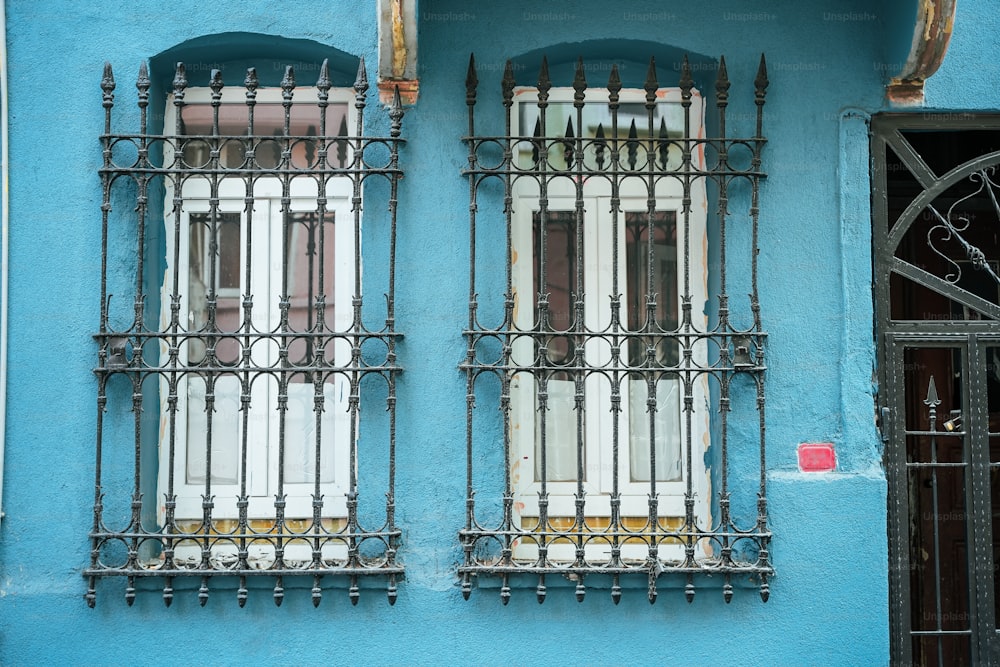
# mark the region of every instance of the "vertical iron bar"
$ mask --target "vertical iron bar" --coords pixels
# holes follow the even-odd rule
[[[730,499],[728,481],[729,466],[728,451],[728,414],[730,407],[729,389],[731,377],[729,367],[731,362],[729,347],[731,342],[727,286],[727,233],[729,168],[726,126],[726,115],[730,85],[724,56],[720,56],[719,65],[715,87],[719,126],[718,159],[715,170],[718,174],[719,274],[718,317],[717,330],[721,334],[720,357],[720,397],[719,401],[720,423],[720,478],[721,488],[719,494],[720,527],[722,531],[721,546],[721,558],[724,566],[731,565],[730,522]],[[723,596],[727,604],[732,600],[733,590],[730,574],[727,570],[724,576]]]
[[[511,60],[507,60],[501,83],[501,90],[505,127],[502,164],[504,196],[505,259],[504,334],[502,359],[504,367],[501,379],[501,403],[504,456],[504,486],[501,555],[501,564],[510,565],[512,556],[514,522],[513,518],[514,496],[511,474],[512,459],[510,390],[512,381],[512,331],[518,331],[514,319],[512,227],[513,213],[513,155],[511,139],[513,94],[515,82]],[[506,604],[510,596],[508,577],[504,573],[501,585],[501,600]],[[527,306],[522,296],[522,308]],[[531,374],[532,383],[535,377]]]
[[[655,318],[657,299],[654,283],[654,265],[656,202],[656,185],[654,155],[654,113],[656,106],[658,85],[655,62],[651,56],[644,85],[648,136],[646,144],[646,229],[645,266],[646,280],[644,321],[641,325],[645,347],[645,368],[647,425],[649,438],[649,502],[648,529],[650,533],[647,558],[650,566],[659,561],[658,554],[659,535],[657,482],[656,475],[656,441],[657,387],[658,373],[654,370],[657,366],[656,357],[656,336],[660,333]],[[639,260],[641,232],[633,239],[637,245],[636,260]],[[630,441],[629,446],[631,458],[631,423],[639,417],[630,413]],[[639,267],[635,267],[634,271],[638,274]]]
[[[763,109],[768,83],[765,58],[762,54],[755,82],[755,103],[757,107],[756,132],[751,168],[753,172],[750,215],[752,227],[751,262],[751,308],[754,320],[754,329],[758,334],[762,333],[758,292],[758,263],[759,245],[758,241],[760,168],[761,162],[760,154],[765,140],[762,133]],[[769,587],[767,570],[770,566],[767,529],[765,407],[763,376],[759,373],[755,378],[757,386],[757,399],[760,439],[760,487],[758,499],[758,522],[757,529],[761,542],[759,560],[763,567],[760,592],[762,600],[766,602],[769,596]],[[764,364],[764,351],[762,347],[757,348],[757,366],[763,368]]]
[[[586,352],[589,329],[586,322],[586,290],[584,276],[586,260],[585,253],[583,135],[583,110],[587,85],[583,68],[582,57],[577,63],[573,84],[574,94],[574,106],[578,130],[572,143],[575,167],[574,179],[575,191],[574,220],[576,251],[575,286],[573,323],[575,396],[577,475],[577,485],[575,501],[576,566],[584,567],[586,563],[585,556],[586,537],[585,498],[584,488],[586,447],[586,391],[587,373],[581,369],[587,367]],[[583,602],[583,574],[578,577],[577,600]],[[571,169],[567,164],[567,172]]]
[[[469,177],[469,228],[470,242],[469,265],[469,307],[466,361],[466,512],[465,528],[467,533],[463,540],[464,560],[466,566],[472,566],[475,541],[471,534],[475,519],[473,471],[473,447],[474,439],[473,424],[475,404],[475,380],[476,320],[477,297],[476,292],[476,240],[477,180],[475,175]],[[467,158],[470,172],[475,171],[477,163],[474,114],[478,81],[476,72],[474,54],[470,54],[466,80],[466,99],[468,120],[467,143],[469,153]],[[462,596],[467,600],[471,593],[471,578],[467,572],[462,575]],[[509,468],[510,461],[504,457],[504,467]]]
[[[622,530],[620,476],[620,461],[621,389],[623,381],[627,387],[629,380],[628,372],[622,373],[621,352],[622,345],[628,345],[628,338],[621,338],[621,289],[619,275],[620,253],[619,219],[620,207],[619,156],[618,130],[619,94],[622,88],[617,65],[613,63],[606,88],[608,92],[608,107],[611,117],[610,196],[612,278],[611,301],[611,360],[612,466],[612,489],[610,501],[611,516],[609,522],[609,528],[613,534],[611,548],[611,566],[621,567]],[[598,138],[596,157],[599,170],[603,168],[602,156],[606,145],[603,139],[603,126],[599,125],[597,132]],[[615,605],[620,602],[622,592],[619,578],[616,573],[613,578],[611,595]]]
[[[388,374],[387,407],[389,414],[389,436],[388,487],[386,495],[386,525],[389,532],[387,551],[387,561],[390,565],[394,564],[398,541],[395,531],[395,487],[394,483],[396,466],[396,376],[397,372],[394,306],[395,268],[397,232],[398,184],[398,153],[401,124],[404,115],[398,85],[394,89],[392,104],[389,111],[390,123],[390,160],[389,164],[390,184],[389,212],[390,218],[387,316],[386,321],[387,358]],[[397,597],[395,576],[391,573],[388,578],[387,597],[390,605],[394,605]]]
[[[548,180],[548,156],[546,111],[551,83],[549,79],[547,60],[543,55],[537,86],[537,106],[539,113],[538,161],[536,165],[539,190],[539,284],[537,325],[541,334],[541,347],[538,353],[540,362],[547,367],[549,362],[547,348],[553,329],[549,316],[547,282]],[[538,391],[539,401],[538,412],[541,422],[541,484],[539,496],[539,564],[543,566],[548,565],[548,534],[549,528],[548,507],[547,432],[548,384],[552,372],[547,370],[542,373]]]
[[[360,567],[357,536],[359,531],[357,508],[357,424],[360,400],[361,337],[363,330],[361,315],[362,301],[361,282],[361,208],[362,180],[365,168],[363,134],[363,120],[366,103],[366,95],[369,85],[363,56],[359,61],[357,77],[354,85],[355,95],[355,107],[357,111],[355,147],[352,163],[353,190],[352,203],[354,246],[354,280],[353,313],[351,331],[352,350],[351,355],[351,389],[349,401],[351,420],[349,490],[347,505],[349,538],[348,567]],[[356,576],[352,575],[348,594],[352,604],[357,604],[360,595]]]

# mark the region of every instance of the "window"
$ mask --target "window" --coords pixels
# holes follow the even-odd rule
[[[548,497],[548,520],[571,526],[576,513],[575,500],[582,490],[586,500],[585,524],[605,525],[611,514],[611,497],[617,495],[622,520],[637,525],[650,515],[648,495],[655,487],[659,520],[678,526],[684,514],[683,433],[690,427],[694,443],[707,439],[706,376],[695,378],[692,392],[695,407],[690,425],[681,417],[681,377],[676,371],[680,355],[680,312],[683,284],[677,249],[705,247],[706,191],[700,179],[688,187],[692,202],[686,225],[679,225],[684,187],[677,179],[657,179],[653,187],[656,202],[650,209],[647,175],[642,167],[650,139],[665,140],[651,155],[656,169],[676,171],[682,165],[679,147],[665,142],[682,136],[683,116],[678,89],[666,91],[655,101],[649,126],[644,91],[622,90],[614,119],[607,104],[584,104],[577,119],[572,88],[550,89],[542,129],[537,87],[514,90],[514,135],[531,133],[533,143],[517,145],[513,163],[520,172],[540,176],[543,169],[573,174],[577,136],[586,141],[581,171],[606,167],[612,147],[619,146],[624,176],[617,184],[617,205],[612,207],[612,181],[592,178],[550,178],[546,184],[547,205],[542,205],[541,178],[522,178],[513,183],[512,274],[515,329],[531,334],[513,338],[511,361],[520,370],[511,376],[512,444],[520,460],[515,510],[523,527],[539,525],[539,498]],[[706,262],[697,262],[688,285],[692,303],[706,302]],[[692,136],[703,136],[701,96],[692,91]],[[548,549],[550,558],[572,561],[575,545],[555,542]],[[703,497],[704,465],[699,459],[691,462],[696,496]],[[515,558],[537,558],[538,542],[524,541],[515,546]],[[618,377],[573,369],[612,367],[612,348],[618,356]],[[638,543],[622,545],[622,556],[643,560],[648,552]],[[703,311],[691,313],[691,328],[704,332],[708,322]],[[609,542],[587,545],[587,557],[610,552]],[[695,341],[692,352],[698,365],[705,365],[706,345]],[[696,150],[691,158],[693,169],[704,170],[704,151]],[[681,557],[680,542],[658,544],[663,556],[672,548]],[[564,139],[541,144],[536,137],[561,135]],[[614,399],[620,411],[617,420],[608,408]],[[705,517],[705,503],[695,506],[701,522]],[[594,337],[586,332],[610,332],[610,337]],[[617,305],[609,296],[621,294]]]
[[[178,65],[166,106],[163,136],[146,131],[150,81],[143,66],[139,79],[140,133],[112,134],[114,82],[108,65],[103,83],[106,116],[104,143],[104,264],[100,342],[97,491],[88,601],[94,605],[97,577],[124,575],[128,603],[134,601],[136,577],[163,576],[163,599],[170,604],[175,576],[200,576],[199,600],[208,601],[210,575],[237,575],[239,604],[246,602],[248,576],[273,576],[275,603],[283,600],[285,575],[311,575],[313,603],[320,603],[324,575],[347,575],[352,602],[359,596],[358,576],[386,575],[390,602],[395,600],[397,531],[393,522],[394,393],[396,372],[391,261],[395,239],[395,193],[402,112],[397,99],[390,111],[391,137],[363,137],[367,82],[363,60],[353,90],[332,88],[326,61],[314,87],[296,87],[294,70],[288,66],[279,87],[261,86],[252,68],[241,87],[225,87],[218,69],[212,71],[206,88],[188,87],[184,65]],[[381,247],[370,247],[362,223],[362,202],[369,176],[385,177],[389,203]],[[359,457],[384,455],[386,491],[368,488],[359,475]],[[371,276],[385,310],[364,303],[362,245],[380,261]],[[377,405],[381,398],[390,420],[360,420],[362,405]],[[114,293],[134,292],[128,308],[115,307]],[[358,456],[361,433],[376,443]],[[122,461],[133,461],[132,475],[123,477]],[[382,503],[383,519],[365,500]],[[157,414],[155,427],[143,414]]]
[[[510,63],[501,82],[507,127],[501,137],[470,132],[468,172],[472,183],[470,307],[466,369],[469,387],[467,524],[461,535],[467,559],[460,569],[464,594],[471,594],[472,576],[499,575],[503,601],[511,596],[510,577],[534,575],[538,600],[545,600],[547,574],[570,575],[582,600],[588,574],[610,575],[613,600],[621,598],[620,576],[636,573],[649,577],[647,595],[654,602],[661,572],[685,574],[688,600],[695,594],[695,575],[719,573],[728,602],[734,573],[754,576],[766,600],[770,572],[764,479],[763,377],[764,341],[756,289],[756,255],[762,109],[767,82],[763,61],[756,81],[757,131],[752,139],[734,139],[724,134],[729,82],[722,66],[716,83],[719,138],[707,139],[705,106],[685,59],[678,88],[660,89],[653,60],[642,89],[624,89],[614,65],[605,91],[589,89],[581,59],[571,88],[553,88],[544,60],[536,87],[517,88]],[[732,501],[730,420],[738,417],[756,425],[754,442],[738,441],[739,452],[757,456],[760,485]],[[471,128],[476,129],[477,78],[473,60],[466,83]],[[727,297],[735,276],[745,281],[749,301],[735,310]],[[496,249],[507,247],[504,289],[495,289]],[[498,448],[503,454],[503,482],[476,463],[494,460]],[[499,495],[499,504],[489,502],[488,489]],[[716,207],[710,223],[710,188]]]

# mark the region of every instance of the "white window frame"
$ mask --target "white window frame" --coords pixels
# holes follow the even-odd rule
[[[279,177],[253,175],[253,211],[246,213],[247,178],[236,174],[219,179],[216,210],[220,213],[238,213],[241,217],[240,293],[247,294],[243,252],[248,229],[253,235],[251,265],[268,267],[266,271],[253,271],[249,292],[253,298],[252,323],[258,331],[275,331],[278,327],[282,269],[288,258],[282,258],[282,183]],[[274,520],[277,487],[279,416],[276,405],[277,382],[258,374],[253,383],[250,421],[266,422],[266,435],[250,435],[247,446],[248,520]],[[355,289],[353,187],[351,178],[339,177],[327,180],[325,211],[334,217],[334,293],[327,296],[327,320],[337,332],[350,330],[353,314],[350,306]],[[332,425],[334,468],[333,480],[322,482],[323,518],[346,518],[350,471],[351,416],[348,405],[351,384],[345,374],[338,373],[325,383],[330,385],[324,412],[324,429]],[[188,482],[188,380],[182,376],[178,383],[178,405],[174,441],[174,493],[176,497],[175,521],[201,520],[205,480]],[[190,214],[211,212],[211,180],[204,175],[183,176],[179,239],[180,315],[182,328],[188,327]],[[174,251],[174,179],[167,179],[164,212],[167,263],[161,289],[161,318],[167,331],[169,327]],[[159,520],[164,523],[169,464],[168,378],[160,376],[161,417],[158,486]],[[317,212],[319,188],[316,178],[305,168],[290,181],[290,212]],[[315,482],[291,483],[285,479],[283,490],[286,497],[284,516],[290,520],[311,518]],[[235,519],[240,515],[236,504],[241,486],[238,478],[231,485],[212,481],[213,520]],[[330,89],[329,104],[346,104],[348,128],[357,124],[352,92],[347,89]],[[210,88],[190,88],[185,91],[185,106],[210,104]],[[263,87],[256,92],[257,107],[282,102],[282,90]],[[263,355],[258,365],[270,365],[276,360],[277,344],[254,345],[253,355]],[[336,365],[350,365],[350,343],[340,338],[333,344]],[[295,105],[317,105],[318,91],[314,88],[295,88]],[[236,87],[223,89],[222,104],[245,104],[245,89]],[[171,134],[176,124],[176,108],[171,94],[166,101],[165,128]],[[305,419],[312,419],[313,384],[303,383],[309,408]],[[180,345],[178,364],[183,369],[188,363],[189,345]],[[172,164],[174,147],[165,141],[165,164]],[[168,351],[165,344],[161,348],[161,358],[166,366]],[[308,452],[315,446],[314,437],[304,444]],[[241,433],[235,435],[238,462]],[[286,411],[286,439],[288,431],[291,409]]]
[[[708,321],[704,306],[708,299],[707,195],[703,178],[690,180],[691,207],[686,236],[682,207],[683,185],[676,179],[660,178],[655,188],[656,212],[675,212],[677,231],[677,304],[683,290],[683,249],[687,243],[690,255],[691,318],[695,331],[707,331]],[[605,178],[588,178],[584,184],[584,258],[585,322],[590,331],[610,325],[612,284],[611,186]],[[585,381],[585,517],[610,517],[613,482],[613,420],[610,382],[591,373]],[[515,491],[514,524],[520,528],[524,517],[538,518],[541,483],[535,480],[536,380],[530,373],[514,373],[511,385],[511,476]],[[521,177],[514,184],[511,238],[514,323],[518,330],[531,330],[534,317],[534,259],[533,216],[539,211],[537,182]],[[694,412],[692,416],[692,490],[696,498],[695,517],[700,526],[708,525],[710,484],[703,456],[710,443],[708,378],[702,373],[693,384]],[[622,517],[648,517],[650,481],[631,481],[629,421],[630,417],[627,381],[622,380],[618,473]],[[685,517],[684,496],[687,487],[686,430],[682,397],[676,402],[680,436],[680,477],[667,481],[657,480],[658,518]],[[649,211],[643,171],[621,182],[618,222],[619,256],[619,289],[624,300],[627,291],[625,243],[625,213]],[[547,481],[548,517],[574,517],[578,485],[576,481]],[[573,211],[576,203],[576,184],[566,177],[548,179],[548,211]],[[520,105],[537,106],[537,88],[516,88],[512,108],[512,136],[531,136],[534,127],[520,127]],[[530,369],[534,353],[534,342],[523,335],[512,344],[512,364]],[[704,137],[704,102],[699,92],[692,91],[690,138]],[[588,367],[610,361],[610,347],[591,340],[585,353]],[[562,540],[549,544],[548,557],[556,562],[575,559],[575,545]],[[513,553],[517,560],[535,560],[538,555],[538,544],[519,540]],[[625,544],[621,549],[624,558],[643,558],[649,553],[646,544]],[[551,88],[548,102],[573,102],[573,88]],[[592,540],[587,545],[588,558],[610,555],[610,545]],[[621,90],[621,103],[645,103],[644,90]],[[707,344],[703,339],[694,346],[695,366],[707,366]],[[657,103],[680,104],[680,89],[661,90]],[[659,546],[660,557],[674,558],[684,551],[680,544]],[[619,118],[619,144],[624,164],[628,128]],[[704,151],[698,146],[691,155],[694,169],[704,169]],[[679,396],[684,396],[681,375],[676,379]],[[606,126],[608,148],[612,139],[610,126]],[[573,412],[574,458],[576,429]],[[605,99],[587,104],[608,104]]]

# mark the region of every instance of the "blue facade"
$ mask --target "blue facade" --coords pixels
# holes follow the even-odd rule
[[[395,605],[388,606],[381,582],[363,588],[357,607],[348,602],[346,586],[327,592],[319,609],[311,606],[307,583],[290,586],[280,609],[266,588],[252,589],[245,609],[223,588],[199,608],[196,590],[181,583],[172,606],[165,608],[157,585],[141,586],[133,608],[124,605],[120,580],[100,581],[96,609],[84,602],[94,500],[95,374],[101,252],[101,67],[108,60],[116,69],[120,107],[132,109],[134,72],[148,60],[154,82],[151,113],[159,113],[173,61],[234,63],[233,83],[243,78],[237,63],[255,64],[278,79],[277,61],[329,59],[344,86],[354,77],[349,64],[364,56],[373,82],[379,50],[375,0],[291,3],[279,9],[226,0],[148,5],[8,1],[7,6],[10,204],[8,393],[0,554],[0,664],[248,663],[283,655],[284,662],[382,664],[542,664],[574,659],[589,663],[888,664],[888,548],[881,440],[873,422],[875,349],[873,335],[868,117],[886,109],[885,81],[908,50],[914,9],[904,2],[780,2],[753,9],[738,1],[667,6],[650,0],[619,7],[597,2],[472,4],[450,0],[423,0],[418,9],[420,99],[405,111],[398,221],[396,323],[405,336],[398,348],[396,522],[403,532],[398,558],[406,570]],[[731,114],[746,128],[754,111],[752,82],[761,51],[767,55],[770,83],[765,117],[767,180],[761,191],[760,307],[768,335],[767,470],[774,578],[765,604],[752,586],[738,587],[731,603],[709,582],[688,605],[680,579],[665,582],[655,606],[645,600],[645,581],[628,584],[619,605],[597,587],[581,603],[555,582],[544,605],[537,604],[532,584],[514,590],[509,606],[501,606],[496,584],[485,581],[464,601],[456,572],[464,556],[457,536],[465,521],[465,377],[460,371],[468,309],[468,182],[460,172],[467,165],[465,79],[469,52],[475,52],[483,99],[495,105],[503,63],[513,57],[522,83],[531,83],[544,52],[560,85],[569,85],[576,56],[592,64],[594,86],[619,62],[626,87],[640,85],[649,54],[725,55],[733,85]],[[999,21],[986,2],[964,2],[959,9],[948,59],[927,85],[926,108],[972,111],[1000,108],[993,26]],[[801,473],[795,447],[804,442],[833,442],[838,455],[834,473]],[[753,478],[755,463],[736,460],[737,476]],[[188,69],[192,85],[207,84],[207,69]],[[371,113],[374,129],[385,132],[385,114]],[[378,254],[365,258],[367,272],[379,273]]]

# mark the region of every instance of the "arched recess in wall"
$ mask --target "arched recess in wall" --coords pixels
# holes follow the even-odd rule
[[[300,79],[299,85],[313,85],[319,71],[319,65],[325,58],[329,63],[331,83],[334,87],[349,86],[354,83],[359,61],[359,57],[313,40],[295,39],[258,33],[230,32],[201,36],[181,43],[150,57],[150,72],[153,85],[168,91],[176,62],[184,62],[188,70],[189,85],[196,86],[207,85],[211,69],[220,69],[227,85],[242,85],[247,67],[256,67],[261,86],[275,86],[279,84],[287,64],[293,66]]]

